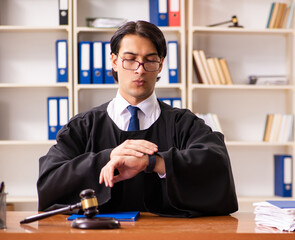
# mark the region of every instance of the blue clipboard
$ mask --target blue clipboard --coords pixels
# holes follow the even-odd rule
[[[139,211],[136,211],[132,212],[122,212],[114,213],[102,214],[98,214],[94,217],[110,217],[114,218],[119,221],[132,222],[137,220],[140,215],[140,213]],[[82,215],[74,214],[67,218],[67,220],[71,221],[76,219],[77,218],[82,218],[86,216],[84,215]]]

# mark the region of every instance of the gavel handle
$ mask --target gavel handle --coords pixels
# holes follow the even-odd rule
[[[67,207],[62,208],[50,211],[43,213],[28,217],[21,221],[20,220],[20,224],[24,224],[29,223],[46,218],[57,214],[63,213],[76,209],[81,209],[81,203],[77,203],[77,204],[67,206]]]
[[[232,23],[232,20],[228,20],[230,21],[226,21],[214,24],[208,25],[208,27],[213,27],[221,25],[228,23]]]

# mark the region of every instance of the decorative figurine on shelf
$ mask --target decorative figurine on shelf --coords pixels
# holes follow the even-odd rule
[[[227,27],[243,28],[244,27],[238,24],[238,20],[237,16],[233,15],[235,16],[232,16],[231,20],[218,23],[214,24],[208,25],[208,27],[213,27],[229,23],[233,23],[234,24]]]

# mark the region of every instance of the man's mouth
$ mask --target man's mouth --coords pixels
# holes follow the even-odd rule
[[[138,79],[133,81],[137,86],[143,86],[145,82],[146,81]]]

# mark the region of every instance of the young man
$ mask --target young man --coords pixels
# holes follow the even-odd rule
[[[46,155],[40,158],[40,168],[39,179],[37,184],[39,197],[39,210],[49,210],[78,202],[80,191],[87,188],[95,189],[99,205],[100,212],[132,211],[147,211],[164,216],[191,217],[211,215],[225,215],[238,210],[237,202],[230,162],[222,134],[211,130],[204,122],[188,110],[173,108],[157,100],[154,89],[166,55],[166,41],[161,31],[153,24],[142,21],[129,22],[118,29],[111,40],[113,75],[119,86],[117,96],[111,101],[84,113],[79,114],[70,120],[68,124],[60,131],[57,137],[57,144],[52,147]],[[137,114],[133,115],[129,105],[138,107]],[[134,121],[139,129],[129,129]]]

